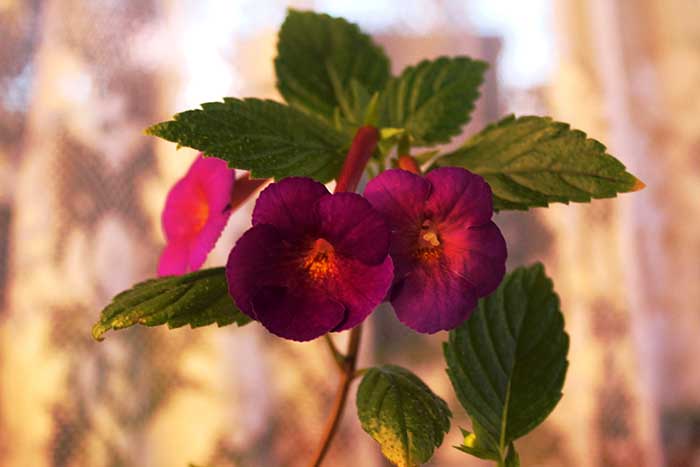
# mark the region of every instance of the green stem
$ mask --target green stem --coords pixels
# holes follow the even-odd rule
[[[405,132],[400,138],[398,143],[397,152],[398,156],[410,155],[411,146],[410,141],[408,136]]]
[[[364,375],[370,368],[363,368],[355,371],[353,378],[355,378],[355,379]]]
[[[324,339],[331,353],[334,360],[338,366],[340,371],[344,371],[345,357],[338,349],[331,337],[330,334],[325,334]]]
[[[503,411],[501,419],[501,425],[499,441],[499,456],[501,459],[505,459],[507,452],[507,446],[505,440],[509,407],[510,402],[511,390],[511,385],[512,379],[509,379],[507,385]],[[505,465],[505,461],[503,461],[503,465]]]

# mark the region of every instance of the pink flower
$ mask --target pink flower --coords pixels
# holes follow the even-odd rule
[[[162,225],[167,240],[167,244],[160,258],[158,272],[159,276],[182,274],[198,270],[204,262],[208,254],[212,250],[226,225],[231,213],[231,198],[235,177],[235,171],[228,168],[225,161],[209,157],[203,157],[200,153],[184,177],[175,184],[168,195],[162,217]]]

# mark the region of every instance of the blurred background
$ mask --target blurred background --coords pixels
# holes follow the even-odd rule
[[[385,0],[266,2],[252,0],[0,0],[0,467],[186,466],[188,462],[211,467],[305,465],[319,437],[336,385],[335,368],[321,341],[299,344],[273,338],[259,326],[175,330],[134,328],[109,334],[103,344],[92,341],[89,330],[112,295],[153,274],[164,242],[158,219],[168,188],[185,172],[196,153],[142,134],[143,127],[224,95],[278,98],[272,64],[278,28],[289,6],[341,15],[358,23],[386,47],[396,73],[423,58],[464,53],[493,63],[469,133],[508,113],[552,115],[604,142],[648,188],[616,199],[495,216],[509,243],[509,267],[543,260],[560,294],[571,338],[570,367],[562,402],[543,425],[517,443],[524,466],[700,466],[700,202],[700,3],[696,0]],[[455,414],[452,428],[430,466],[486,466],[449,446],[462,442],[457,426],[469,426],[446,378],[440,347],[447,334],[417,335],[398,323],[390,310],[381,309],[370,318],[359,366],[386,361],[410,367],[447,401]],[[351,402],[326,466],[385,466],[376,444],[361,431]],[[222,265],[234,240],[249,226],[250,203],[237,212],[207,264]]]

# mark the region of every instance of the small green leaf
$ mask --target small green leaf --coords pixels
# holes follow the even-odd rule
[[[182,145],[200,150],[209,156],[217,157],[227,161],[230,167],[251,170],[253,176],[259,178],[295,176],[309,176],[325,183],[335,177],[344,160],[345,151],[349,146],[349,138],[320,120],[291,107],[270,100],[225,98],[223,102],[202,103],[202,108],[176,114],[173,120],[157,124],[147,129],[147,133]]]
[[[472,420],[472,422],[474,433],[471,433],[463,429],[461,429],[464,439],[463,444],[459,446],[454,446],[458,449],[479,458],[489,460],[499,460],[499,454],[497,441],[493,439],[489,433],[484,430],[476,421]]]
[[[116,330],[139,324],[149,326],[167,324],[170,329],[188,325],[194,328],[215,323],[221,326],[237,323],[240,327],[252,321],[236,307],[228,293],[224,267],[203,270],[180,276],[168,276],[144,281],[115,296],[110,304],[102,311],[100,321],[93,326],[92,333],[94,339],[102,340],[105,333],[112,329]]]
[[[389,61],[381,47],[375,44],[368,35],[362,33],[358,26],[343,19],[307,11],[290,10],[279,32],[278,55],[275,59],[278,90],[290,105],[322,117],[332,123],[336,106],[348,117],[352,114],[351,82],[355,81],[370,96],[384,87],[390,75]]]
[[[639,190],[644,187],[643,183],[626,171],[624,165],[606,152],[605,146],[596,140],[587,138],[585,133],[570,129],[568,124],[554,121],[547,117],[528,116],[516,118],[509,116],[485,129],[471,138],[464,146],[436,161],[438,166],[461,166],[484,177],[493,191],[495,210],[514,209],[525,210],[531,207],[546,206],[550,203],[588,202],[593,198],[605,198],[614,197],[619,193]]]
[[[383,455],[398,467],[410,467],[427,462],[433,454],[435,448],[441,445],[445,433],[449,431],[451,414],[445,402],[431,391],[429,387],[410,371],[394,365],[385,365],[371,368],[365,374],[357,392],[357,406],[359,419],[364,430],[381,445]]]
[[[500,459],[506,459],[508,447],[512,441],[526,434],[542,422],[554,408],[560,399],[568,363],[567,358],[569,339],[564,330],[564,319],[559,307],[559,300],[541,263],[527,268],[519,268],[508,275],[494,293],[480,301],[473,315],[449,334],[449,341],[443,345],[449,376],[459,400],[475,424],[497,442]]]
[[[391,79],[380,97],[378,106],[381,126],[386,127],[405,128],[411,136],[415,145],[420,146],[449,142],[452,137],[460,134],[463,125],[469,121],[487,66],[485,62],[473,60],[466,57],[458,57],[452,58],[442,57],[432,61],[426,59],[415,66],[406,68],[400,76]]]

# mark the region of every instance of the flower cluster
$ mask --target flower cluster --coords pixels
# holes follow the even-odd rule
[[[506,243],[492,219],[492,192],[484,179],[462,168],[439,168],[423,176],[401,169],[387,170],[369,182],[363,196],[353,193],[330,193],[324,185],[308,178],[290,177],[270,185],[258,197],[252,217],[252,227],[239,239],[229,255],[226,270],[229,292],[239,309],[278,336],[299,341],[314,339],[328,332],[345,330],[357,326],[385,299],[391,303],[399,320],[416,331],[430,333],[455,328],[470,315],[480,297],[486,296],[496,288],[505,275]],[[185,272],[199,268],[216,241],[229,216],[234,182],[233,173],[221,160],[199,158],[169,195],[162,222],[169,241],[159,267],[160,274]]]

